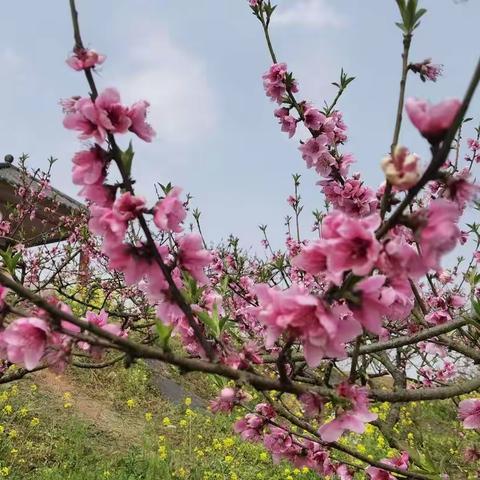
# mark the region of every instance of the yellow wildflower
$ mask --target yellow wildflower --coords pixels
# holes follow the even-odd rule
[[[170,421],[169,417],[164,417],[162,421],[163,425],[166,426],[166,427],[171,425],[171,419]]]
[[[10,468],[6,466],[5,466],[0,469],[0,476],[5,477],[9,476],[10,474]]]
[[[33,427],[35,427],[39,425],[40,423],[40,419],[37,417],[33,417],[30,422],[30,426]]]
[[[223,444],[225,448],[230,448],[235,444],[235,440],[231,437],[228,437],[223,440]]]
[[[3,407],[2,412],[7,415],[9,415],[13,413],[13,409],[12,405],[8,404]]]

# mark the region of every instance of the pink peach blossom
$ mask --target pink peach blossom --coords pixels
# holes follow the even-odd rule
[[[458,412],[460,420],[462,420],[464,428],[469,429],[480,429],[480,398],[469,398],[471,399],[462,400],[459,404],[459,410]]]
[[[179,197],[182,191],[179,187],[173,187],[164,198],[157,203],[154,208],[154,217],[153,217],[155,225],[161,230],[178,233],[182,231],[181,223],[185,220],[186,216],[185,208]]]
[[[208,283],[208,279],[203,269],[210,264],[212,257],[208,250],[203,249],[202,240],[200,234],[190,233],[184,235],[178,239],[179,250],[178,254],[181,266],[191,274],[195,280],[202,284]]]
[[[305,161],[308,168],[314,167],[317,172],[322,176],[327,176],[331,173],[332,168],[335,164],[335,160],[328,149],[328,140],[327,136],[322,134],[315,138],[311,138],[304,143],[300,145],[299,149],[302,153],[302,157]]]
[[[266,348],[272,348],[277,338],[285,332],[293,338],[299,337],[302,342],[307,363],[312,367],[318,366],[323,357],[340,358],[345,357],[344,343],[354,339],[361,331],[360,326],[356,320],[352,317],[339,318],[334,312],[327,309],[318,298],[310,294],[300,287],[295,285],[284,291],[269,287],[264,284],[259,284],[256,289],[259,306],[256,311],[258,319],[266,328]]]
[[[319,434],[324,442],[336,442],[346,430],[362,434],[365,430],[365,423],[373,421],[377,419],[377,415],[368,411],[368,389],[355,385],[351,385],[347,383],[342,383],[337,388],[337,393],[351,402],[352,408],[341,413],[333,420],[322,425],[319,430]]]
[[[31,370],[37,367],[45,353],[48,343],[50,335],[50,328],[48,324],[45,320],[35,317],[20,318],[12,322],[1,334],[2,341],[6,346],[8,360],[13,363],[24,365],[27,370]]]
[[[125,192],[116,199],[113,205],[112,209],[116,217],[125,222],[132,220],[136,218],[145,210],[146,202],[144,198],[132,195],[130,192]]]
[[[136,134],[138,137],[147,142],[151,142],[156,134],[150,124],[146,122],[147,111],[150,104],[146,100],[142,100],[135,103],[127,109],[127,116],[131,119],[131,124],[129,130]]]
[[[420,230],[418,237],[422,259],[426,267],[437,270],[440,269],[440,261],[441,257],[452,250],[455,246],[460,236],[460,231],[457,225],[459,219],[460,213],[458,206],[452,202],[441,198],[432,201],[427,210],[423,212],[425,219],[425,224]]]
[[[461,106],[461,100],[455,99],[445,100],[435,105],[430,105],[427,101],[410,98],[405,103],[406,110],[411,121],[424,137],[431,143],[437,143],[441,141],[452,124]]]
[[[358,216],[362,217],[370,215],[375,212],[378,204],[378,200],[375,195],[374,191],[363,183],[359,178],[351,178],[346,180],[343,185],[335,180],[331,179],[319,181],[317,184],[323,187],[323,192],[328,200],[335,208],[342,212],[352,216]]]
[[[350,217],[337,211],[326,216],[322,224],[322,236],[327,265],[327,277],[336,284],[340,283],[341,278],[338,274],[350,270],[355,274],[360,276],[367,275],[372,269],[378,257],[380,250],[380,245],[375,236],[375,230],[379,224],[380,220],[377,214],[360,219]]]
[[[420,160],[419,156],[413,153],[410,153],[406,147],[397,146],[395,149],[393,159],[390,154],[384,158],[381,163],[382,168],[389,183],[393,185],[400,191],[409,189],[415,185],[420,178]]]
[[[105,242],[117,244],[122,241],[127,230],[127,226],[126,222],[118,218],[118,217],[111,208],[92,206],[91,210],[91,217],[89,221],[89,228],[92,233],[105,237]]]
[[[98,53],[94,50],[81,48],[82,49],[76,49],[70,57],[65,61],[73,70],[79,71],[94,67],[101,64],[106,60],[106,56]]]
[[[74,106],[74,111],[66,113],[63,124],[65,128],[80,131],[79,138],[84,140],[93,137],[98,143],[102,143],[106,140],[107,133],[125,133],[133,123],[127,114],[127,108],[122,105],[119,92],[113,88],[107,88],[93,101],[89,98],[83,98],[77,101]]]
[[[8,289],[1,285],[0,286],[0,311],[1,313],[5,306],[5,299],[7,295],[8,291]]]
[[[351,305],[350,307],[357,321],[361,323],[363,327],[377,335],[381,333],[382,321],[382,316],[386,314],[389,308],[395,300],[395,292],[391,289],[383,288],[385,283],[386,277],[382,275],[375,275],[364,279],[357,283],[354,290],[360,297],[361,305]]]
[[[115,199],[115,188],[99,183],[97,184],[85,185],[78,194],[82,197],[93,204],[100,207],[112,207]]]
[[[93,185],[102,183],[105,177],[104,171],[106,163],[101,149],[93,147],[89,150],[84,150],[76,153],[73,159],[72,180],[75,185]]]
[[[222,389],[219,396],[215,399],[210,402],[210,410],[214,413],[222,412],[227,413],[231,412],[235,406],[239,404],[244,400],[248,398],[246,394],[241,389],[227,387]]]
[[[249,413],[243,418],[237,421],[234,425],[234,432],[240,434],[242,439],[247,441],[256,442],[260,441],[262,437],[262,432],[265,424],[265,420],[260,416],[255,414]]]
[[[304,110],[304,114],[303,112],[304,123],[306,127],[312,130],[318,131],[326,121],[326,117],[320,111],[310,106]]]
[[[409,461],[409,456],[407,452],[403,452],[399,457],[390,458],[381,460],[384,464],[398,469],[406,471],[408,469]],[[386,470],[377,467],[371,466],[365,470],[369,476],[370,480],[395,480],[398,478],[390,473]]]

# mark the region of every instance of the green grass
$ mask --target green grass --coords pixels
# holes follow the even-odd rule
[[[212,415],[207,411],[191,410],[185,403],[174,405],[164,400],[150,387],[148,370],[141,364],[127,370],[120,368],[102,371],[75,371],[57,379],[51,373],[0,388],[0,454],[0,476],[14,480],[137,480],[180,479],[203,480],[286,479],[294,470],[286,465],[275,466],[262,447],[242,442],[232,434],[233,417]],[[318,478],[310,472],[304,473],[297,470],[294,477],[300,480]],[[96,411],[103,409],[101,420],[95,419]]]

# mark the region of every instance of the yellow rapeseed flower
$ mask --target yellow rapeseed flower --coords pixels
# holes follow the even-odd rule
[[[153,414],[150,412],[146,412],[145,415],[145,419],[147,422],[151,422],[153,418]]]
[[[188,472],[185,468],[181,467],[177,470],[177,472],[176,473],[179,478],[186,478]]]
[[[225,448],[230,448],[235,444],[235,440],[231,437],[228,437],[223,440],[223,444]]]
[[[22,417],[24,417],[28,415],[29,411],[27,407],[22,407],[19,411],[19,415]]]
[[[171,424],[171,419],[170,421],[169,417],[164,417],[162,421],[163,425],[166,426],[170,426]]]
[[[10,468],[6,466],[5,466],[0,469],[0,476],[5,477],[9,476],[10,474]]]
[[[165,460],[167,457],[167,447],[164,445],[160,445],[158,449],[158,453],[161,460]]]
[[[8,404],[3,407],[2,412],[7,415],[11,415],[13,413],[13,409],[12,405]]]
[[[192,403],[192,399],[190,397],[186,397],[184,401],[184,402],[187,407],[191,405]]]
[[[39,425],[40,423],[40,419],[37,417],[33,417],[30,422],[30,426],[33,427],[35,427]]]
[[[135,400],[133,399],[128,399],[126,403],[129,409],[130,408],[134,408],[136,404]]]

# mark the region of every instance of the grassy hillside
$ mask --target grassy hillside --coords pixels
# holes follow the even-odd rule
[[[46,371],[16,383],[0,387],[0,477],[16,480],[137,480],[141,479],[244,480],[264,479],[275,480],[307,480],[319,477],[306,469],[295,469],[287,464],[273,465],[269,454],[260,446],[243,442],[231,432],[234,416],[211,415],[206,409],[193,407],[188,396],[173,403],[164,399],[152,385],[149,368],[141,363],[127,370],[120,367],[108,370],[68,372],[60,377]],[[435,411],[424,411],[420,405],[415,405],[409,410],[404,409],[399,427],[409,448],[421,456],[424,462],[447,465],[456,479],[476,478],[472,464],[470,474],[465,469],[461,453],[464,444],[471,443],[473,432],[465,436],[444,434],[459,431],[452,404],[440,404]],[[373,426],[368,426],[365,436],[351,435],[342,440],[370,455],[386,457],[395,453]],[[200,395],[215,387],[194,376],[184,380],[185,388]],[[429,446],[427,455],[419,453],[425,445]],[[385,408],[379,407],[380,416],[385,415]]]

